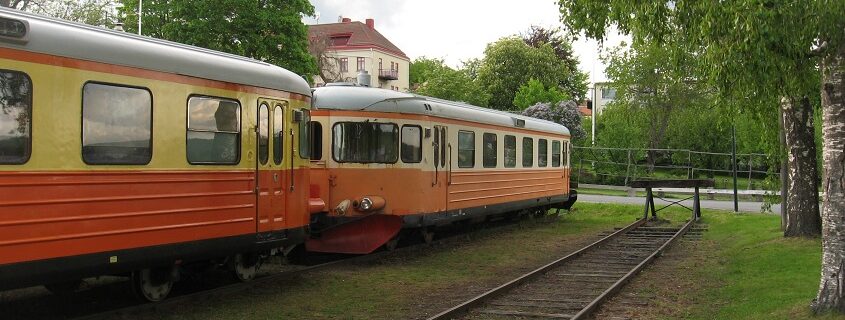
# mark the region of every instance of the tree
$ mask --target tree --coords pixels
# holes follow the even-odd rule
[[[565,100],[571,100],[570,97],[553,86],[546,88],[542,83],[532,78],[528,83],[520,87],[515,96],[513,103],[518,109],[523,110],[538,103],[545,103],[553,105]]]
[[[414,89],[428,80],[433,75],[442,72],[447,69],[451,69],[445,63],[443,59],[433,58],[428,58],[424,56],[416,58],[414,61],[412,61],[409,67],[409,78],[410,88]]]
[[[822,222],[823,252],[820,288],[813,307],[816,312],[835,310],[845,314],[845,201],[845,173],[842,166],[845,162],[842,147],[845,142],[845,84],[843,72],[845,57],[845,2],[824,0],[780,2],[739,1],[725,2],[691,1],[633,3],[622,0],[601,1],[595,0],[561,0],[563,22],[573,30],[585,32],[589,37],[602,38],[607,27],[615,23],[620,30],[631,33],[636,41],[654,41],[687,50],[694,48],[705,72],[701,73],[718,86],[723,94],[743,92],[751,96],[786,98],[785,104],[793,110],[783,110],[790,170],[791,192],[787,196],[787,215],[805,223],[793,233],[788,228],[785,234],[816,234],[817,230],[811,221],[816,219],[817,206],[814,201],[791,203],[796,192],[806,199],[815,199],[818,195],[812,174],[792,180],[794,172],[812,172],[804,158],[814,157],[806,133],[788,134],[796,126],[802,131],[811,126],[812,108],[806,108],[805,99],[812,96],[821,77],[824,145],[823,167],[826,174],[821,185],[826,194],[823,201]],[[806,119],[805,124],[789,125]],[[770,109],[778,106],[759,106]]]
[[[319,33],[309,38],[309,52],[316,60],[317,75],[322,79],[323,83],[329,83],[342,81],[344,80],[340,68],[340,61],[335,51],[331,49],[332,44],[331,39],[326,33]]]
[[[519,87],[532,79],[538,80],[545,86],[556,86],[562,88],[575,99],[579,100],[586,94],[586,75],[577,70],[573,70],[556,56],[553,48],[548,43],[536,48],[527,45],[521,38],[509,37],[490,44],[485,48],[485,55],[478,70],[477,79],[485,90],[491,94],[490,105],[493,109],[508,110],[513,108],[512,103]],[[568,83],[573,78],[577,79],[577,83]],[[572,92],[567,92],[565,88],[574,88]],[[578,73],[575,77],[570,73]]]
[[[464,102],[473,105],[485,107],[487,106],[490,95],[481,88],[476,81],[471,80],[465,73],[459,70],[454,70],[450,68],[446,68],[434,73],[429,74],[426,81],[418,86],[414,93],[454,101]]]
[[[308,51],[307,27],[300,21],[303,15],[313,15],[314,7],[306,0],[268,0],[264,1],[234,0],[145,0],[143,4],[142,33],[149,36],[230,53],[252,58],[280,66],[300,75],[310,82],[318,71],[315,59]],[[127,32],[137,32],[138,13],[137,15],[138,0],[121,0],[123,6],[120,12]]]
[[[804,21],[814,5],[807,1],[792,3],[761,5],[755,1],[736,1],[726,4],[716,2],[676,1],[669,5],[654,3],[633,5],[625,1],[561,0],[564,23],[572,30],[583,31],[589,37],[602,38],[607,27],[616,23],[621,31],[631,33],[635,43],[654,43],[669,49],[667,59],[688,52],[697,58],[688,61],[695,64],[696,74],[717,88],[724,102],[740,100],[749,103],[738,106],[753,112],[764,112],[778,106],[759,102],[771,102],[773,97],[785,98],[783,113],[787,152],[788,182],[784,209],[787,222],[784,236],[817,236],[820,232],[817,196],[817,177],[812,110],[805,102],[810,95],[817,94],[818,74],[815,60],[808,49],[814,42],[811,22]],[[600,2],[603,9],[599,10],[592,6]]]
[[[561,101],[555,104],[545,103],[538,103],[524,110],[521,115],[550,121],[561,124],[569,129],[573,140],[580,140],[587,136],[581,125],[582,123],[581,115],[577,105],[573,100]]]
[[[568,78],[560,83],[562,90],[569,96],[583,98],[586,92],[584,84],[587,79],[586,74],[579,72],[579,61],[575,56],[573,52],[571,42],[573,40],[567,37],[557,29],[549,29],[539,26],[533,25],[527,32],[522,34],[523,41],[530,46],[536,48],[540,48],[545,45],[551,46],[555,54],[562,63],[567,66],[569,72],[565,74]]]
[[[0,0],[0,6],[19,10],[26,11],[29,6],[31,2],[31,0]]]

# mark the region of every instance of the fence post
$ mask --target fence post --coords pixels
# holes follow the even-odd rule
[[[631,149],[629,148],[627,151],[627,155],[626,174],[624,184],[624,186],[628,186],[628,185],[630,174],[631,161],[632,161]]]
[[[693,170],[691,160],[691,156],[692,152],[691,150],[687,150],[688,154],[688,159],[687,163],[688,171],[688,179],[693,179]]]
[[[737,166],[736,143],[736,137],[735,124],[732,128],[732,168],[733,180],[734,202],[734,211],[738,213],[738,201],[737,178]]]

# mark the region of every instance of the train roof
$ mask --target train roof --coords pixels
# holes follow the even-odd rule
[[[4,47],[40,53],[177,74],[206,79],[278,90],[311,96],[310,87],[302,77],[286,69],[267,63],[239,56],[168,41],[37,15],[0,7],[0,18],[22,21],[28,26],[23,40],[0,36],[0,47]],[[0,21],[0,27],[8,28],[7,21]]]
[[[347,85],[324,86],[315,89],[312,104],[315,109],[370,111],[429,115],[493,125],[522,128],[557,134],[570,135],[569,130],[563,125],[553,122],[506,112],[441,99],[384,89]]]

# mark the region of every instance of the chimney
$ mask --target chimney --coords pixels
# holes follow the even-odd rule
[[[344,17],[343,19],[342,17],[342,22],[345,23],[350,23],[352,21],[351,18]]]
[[[365,20],[366,21],[366,25],[371,29],[374,29],[374,19],[370,18]]]

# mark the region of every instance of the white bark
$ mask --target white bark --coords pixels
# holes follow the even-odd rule
[[[823,164],[825,171],[822,187],[825,194],[822,207],[823,241],[823,248],[821,276],[819,291],[813,306],[816,312],[822,312],[832,310],[845,313],[845,245],[845,155],[843,151],[845,144],[845,45],[831,57],[826,60],[822,67],[822,81],[823,137],[824,141],[823,158]]]

